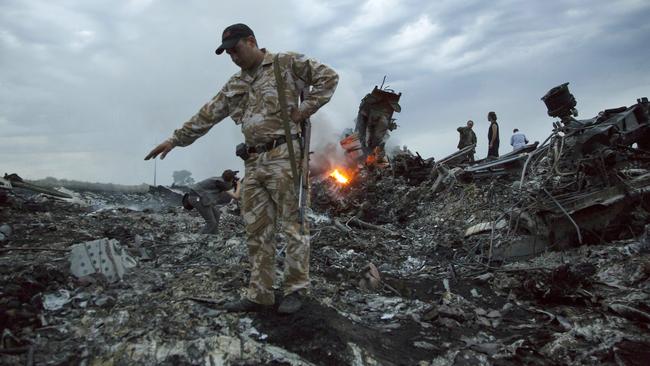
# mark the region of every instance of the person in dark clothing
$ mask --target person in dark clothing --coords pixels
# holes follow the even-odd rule
[[[499,127],[497,121],[497,117],[495,112],[491,111],[488,114],[487,118],[490,123],[490,126],[488,132],[488,139],[489,145],[487,158],[497,158],[499,155]]]
[[[477,141],[476,135],[472,129],[474,124],[472,120],[468,120],[466,126],[457,128],[458,133],[459,131],[460,137],[459,142],[457,146],[459,150],[471,145],[476,145]],[[468,157],[470,162],[474,162],[474,156],[475,150],[474,148]]]
[[[237,198],[231,190],[236,186],[236,171],[228,170],[224,171],[221,177],[212,177],[201,181],[191,186],[190,191],[183,196],[182,203],[184,208],[189,210],[196,208],[206,223],[200,234],[216,234],[219,230],[218,225],[221,214],[221,208],[230,202],[233,198]]]

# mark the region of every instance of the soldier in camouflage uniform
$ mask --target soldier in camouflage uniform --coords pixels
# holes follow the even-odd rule
[[[222,44],[216,51],[217,55],[225,51],[242,70],[232,76],[217,95],[168,139],[153,149],[145,159],[155,158],[160,153],[162,158],[176,146],[187,146],[206,133],[217,123],[229,116],[241,127],[250,156],[245,162],[246,180],[243,187],[242,211],[245,223],[251,270],[250,281],[246,297],[225,304],[224,308],[229,311],[262,311],[275,303],[273,287],[275,272],[275,235],[277,222],[287,241],[284,269],[284,298],[277,310],[282,313],[292,313],[300,309],[302,292],[309,286],[309,251],[308,232],[300,232],[299,206],[297,188],[294,184],[274,72],[275,55],[258,46],[252,30],[244,24],[235,24],[225,29],[222,36]],[[334,70],[314,60],[295,53],[280,53],[278,59],[280,73],[285,82],[285,95],[291,119],[291,143],[296,152],[301,152],[299,143],[300,124],[330,100],[338,84],[338,76]],[[300,105],[298,99],[302,90],[310,91]]]
[[[472,145],[476,145],[477,141],[476,135],[473,130],[473,126],[474,124],[472,120],[468,120],[466,126],[462,127],[458,127],[457,130],[459,132],[460,136],[459,142],[457,146],[459,150],[461,150],[466,147]],[[474,160],[475,149],[472,149],[468,156],[468,160],[472,163]]]

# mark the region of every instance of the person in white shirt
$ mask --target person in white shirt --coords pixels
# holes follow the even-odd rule
[[[529,142],[525,135],[515,128],[513,131],[513,135],[511,137],[510,143],[513,148],[513,151],[516,151],[524,147]]]

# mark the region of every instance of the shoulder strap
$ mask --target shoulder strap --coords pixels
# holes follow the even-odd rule
[[[288,113],[288,108],[286,100],[285,87],[284,80],[281,75],[279,61],[279,54],[275,54],[273,64],[279,101],[281,109],[281,119],[282,117],[285,133],[285,137],[288,150],[292,173],[292,178],[297,189],[299,186],[299,178],[296,165],[295,153],[293,147],[293,141],[291,133],[290,123]]]

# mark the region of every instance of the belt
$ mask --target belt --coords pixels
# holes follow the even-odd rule
[[[285,136],[281,136],[271,141],[266,143],[253,145],[248,147],[248,153],[255,153],[259,154],[273,149],[287,142]],[[292,134],[291,137],[292,140],[296,140],[300,138],[300,134]]]

